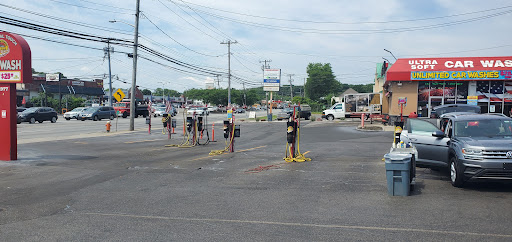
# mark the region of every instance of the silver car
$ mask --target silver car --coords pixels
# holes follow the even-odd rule
[[[410,143],[417,149],[418,155],[416,162],[417,166],[436,166],[449,168],[452,186],[462,187],[465,182],[472,180],[486,180],[493,179],[508,180],[512,179],[512,118],[495,115],[459,113],[449,113],[441,116],[439,128],[426,120],[416,119],[408,119],[406,127],[402,132],[400,138],[405,143]]]

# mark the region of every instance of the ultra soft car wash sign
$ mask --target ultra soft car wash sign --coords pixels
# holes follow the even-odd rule
[[[17,123],[16,100],[16,83],[26,83],[31,82],[31,52],[28,43],[21,37],[15,34],[4,32],[0,32],[0,160],[17,160],[17,134],[16,127]]]
[[[397,81],[412,80],[414,81],[427,80],[508,80],[512,79],[512,57],[461,57],[457,58],[422,58],[398,59],[387,72],[387,81]]]

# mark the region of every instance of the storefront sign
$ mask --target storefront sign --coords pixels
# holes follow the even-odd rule
[[[399,97],[398,100],[398,104],[406,104],[407,102],[407,98],[405,97]]]
[[[501,80],[512,79],[512,56],[507,56],[503,57],[461,57],[439,58],[417,58],[399,59],[388,69],[386,77],[386,81],[429,80]]]
[[[478,96],[468,96],[467,99],[467,104],[472,105],[478,105]]]
[[[421,72],[411,72],[411,80],[491,80],[489,79],[496,80],[503,80],[512,79],[512,71],[445,71],[441,72],[429,71],[425,71]]]

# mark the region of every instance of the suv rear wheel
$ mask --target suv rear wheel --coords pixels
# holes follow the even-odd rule
[[[55,116],[53,118],[52,116],[51,123],[56,123],[57,119]]]
[[[457,157],[452,157],[450,161],[450,177],[452,185],[456,187],[463,187],[464,183],[464,179],[463,168],[459,161],[455,158]]]
[[[114,115],[112,113],[110,116],[110,120],[113,120],[114,119]]]

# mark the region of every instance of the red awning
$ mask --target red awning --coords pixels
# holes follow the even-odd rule
[[[400,81],[443,80],[451,81],[474,80],[508,80],[512,79],[512,56],[507,56],[503,57],[460,57],[438,58],[410,58],[398,59],[387,72],[386,77],[386,84],[390,81]]]

